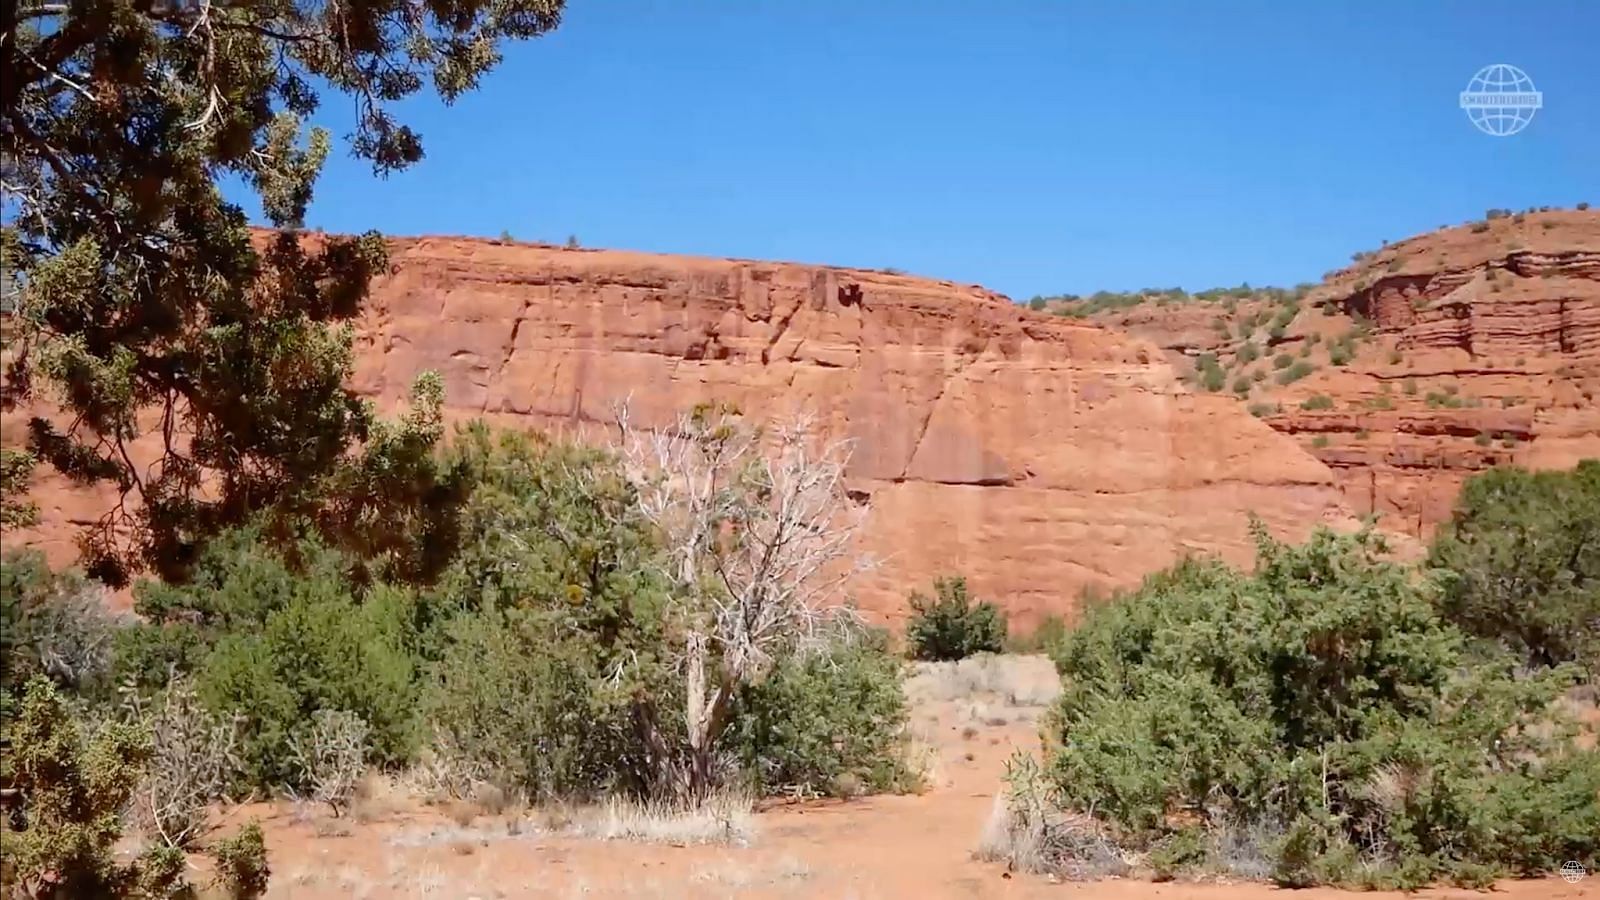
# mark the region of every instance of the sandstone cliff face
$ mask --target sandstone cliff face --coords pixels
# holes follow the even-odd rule
[[[1289,435],[1333,469],[1351,505],[1360,513],[1377,512],[1384,528],[1425,536],[1449,516],[1463,480],[1492,465],[1511,463],[1537,468],[1566,468],[1600,452],[1600,236],[1600,211],[1534,212],[1430,233],[1392,244],[1330,277],[1307,297],[1292,325],[1276,340],[1255,333],[1264,371],[1277,353],[1317,364],[1314,373],[1285,387],[1266,377],[1241,398],[1274,428]],[[1216,305],[1140,306],[1094,317],[1095,322],[1155,341],[1181,368],[1186,354],[1209,350],[1233,361],[1228,381],[1252,368],[1239,361],[1235,321],[1268,306],[1243,302],[1229,315],[1229,331],[1210,327],[1221,311]],[[1362,321],[1369,330],[1345,365],[1332,365],[1326,348]]]
[[[660,423],[698,401],[728,401],[763,419],[809,410],[832,434],[851,437],[850,498],[869,507],[863,548],[881,562],[856,592],[863,606],[891,620],[903,614],[905,592],[945,573],[967,574],[978,594],[1004,603],[1024,627],[1046,613],[1070,613],[1083,589],[1125,586],[1189,553],[1215,553],[1243,563],[1251,558],[1246,516],[1255,511],[1274,532],[1299,538],[1318,523],[1351,521],[1328,468],[1227,398],[1191,394],[1156,348],[1087,324],[1028,312],[983,289],[891,274],[810,266],[582,250],[449,238],[396,239],[391,275],[379,280],[359,326],[355,390],[392,409],[421,370],[441,372],[452,419],[483,417],[499,425],[602,438],[623,400],[640,424]],[[51,475],[40,476],[44,523],[33,536],[63,555],[71,524],[107,507],[107,497],[73,493]],[[7,440],[16,437],[17,416],[7,416]]]
[[[394,273],[377,286],[363,326],[354,389],[389,402],[399,397],[416,372],[434,368],[444,376],[453,415],[597,436],[624,400],[643,424],[664,422],[676,411],[706,400],[732,401],[752,416],[775,417],[809,409],[832,431],[856,442],[850,470],[852,497],[870,506],[865,546],[882,564],[859,588],[863,606],[898,616],[907,590],[944,573],[964,573],[981,596],[998,598],[1026,622],[1044,613],[1070,611],[1083,587],[1124,586],[1192,551],[1248,561],[1247,514],[1255,510],[1276,531],[1295,535],[1346,515],[1327,469],[1227,399],[1189,394],[1154,347],[1091,326],[1027,312],[983,289],[884,273],[771,263],[700,259],[428,238],[395,242]]]

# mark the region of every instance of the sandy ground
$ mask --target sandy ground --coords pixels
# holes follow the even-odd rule
[[[366,809],[360,819],[334,820],[280,803],[235,810],[230,819],[256,815],[266,831],[273,872],[269,897],[279,900],[322,900],[326,898],[553,898],[586,897],[941,898],[948,897],[1245,900],[1281,895],[1307,900],[1354,897],[1348,892],[1324,889],[1287,892],[1263,884],[1198,884],[1119,880],[1061,884],[973,859],[972,851],[993,804],[1007,758],[1015,751],[1037,749],[1037,719],[1056,690],[1054,673],[1043,658],[1010,658],[1002,662],[922,672],[907,685],[914,704],[913,726],[930,764],[930,788],[920,795],[765,805],[754,817],[754,833],[747,846],[676,846],[575,838],[555,834],[525,818],[453,815],[403,802]],[[1555,878],[1502,883],[1493,897],[1600,900],[1600,877],[1593,876],[1574,886]],[[1409,897],[1490,897],[1464,890],[1434,890]]]

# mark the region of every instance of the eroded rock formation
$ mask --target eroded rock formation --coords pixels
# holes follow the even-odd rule
[[[831,433],[854,439],[849,495],[870,509],[863,548],[881,561],[857,592],[863,606],[893,619],[902,612],[906,591],[944,573],[965,573],[980,596],[998,599],[1025,624],[1048,612],[1071,612],[1083,588],[1125,586],[1193,551],[1249,561],[1248,514],[1255,511],[1276,532],[1298,538],[1318,523],[1351,521],[1328,468],[1228,398],[1192,394],[1156,347],[1087,324],[1030,312],[979,288],[892,274],[811,266],[569,249],[452,238],[396,239],[392,274],[380,280],[360,324],[354,389],[393,408],[417,373],[431,368],[443,374],[450,416],[599,438],[624,400],[641,424],[662,423],[675,411],[708,400],[728,401],[759,418],[810,410]],[[42,475],[39,492],[46,520],[35,535],[60,550],[70,525],[106,498],[70,495],[54,476]],[[6,440],[18,434],[10,415]]]

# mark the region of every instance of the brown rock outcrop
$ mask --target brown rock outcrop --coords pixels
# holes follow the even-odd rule
[[[1266,375],[1241,398],[1274,428],[1295,438],[1333,469],[1350,502],[1360,513],[1377,512],[1384,528],[1425,536],[1450,515],[1463,480],[1487,467],[1507,462],[1536,468],[1565,468],[1600,453],[1600,224],[1600,210],[1531,212],[1429,233],[1392,244],[1335,273],[1308,295],[1292,325],[1279,338],[1253,333],[1262,355],[1254,365],[1240,358],[1236,324],[1245,316],[1271,314],[1272,304],[1244,301],[1226,314],[1217,304],[1140,305],[1093,316],[1093,321],[1153,340],[1177,363],[1197,350],[1219,352],[1230,381],[1256,367]],[[1284,386],[1277,383],[1271,361],[1279,353],[1317,365],[1309,376]],[[1333,365],[1327,347],[1364,321],[1366,334],[1351,342],[1352,358],[1343,365]],[[1219,314],[1227,318],[1228,330],[1202,331]],[[1332,402],[1329,408],[1300,409],[1312,397]]]
[[[882,562],[857,590],[863,606],[893,619],[902,612],[905,592],[943,573],[965,573],[980,596],[998,599],[1026,625],[1049,612],[1070,612],[1083,588],[1125,586],[1191,552],[1216,553],[1240,562],[1251,558],[1246,516],[1254,511],[1276,532],[1298,538],[1318,523],[1350,520],[1328,468],[1227,398],[1190,394],[1155,347],[1087,324],[1029,312],[980,288],[885,273],[799,265],[567,249],[454,238],[396,239],[392,273],[378,282],[359,326],[354,389],[392,408],[421,370],[442,373],[450,416],[598,437],[625,399],[635,419],[649,425],[699,401],[726,400],[761,418],[808,410],[831,432],[856,442],[849,472],[851,498],[870,507],[864,547]],[[56,499],[54,487],[45,501],[44,538],[56,537],[96,501]]]

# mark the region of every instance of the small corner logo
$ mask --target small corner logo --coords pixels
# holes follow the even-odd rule
[[[1487,134],[1499,137],[1514,135],[1527,127],[1543,104],[1543,96],[1525,72],[1515,66],[1504,64],[1493,64],[1480,69],[1471,79],[1466,89],[1460,95],[1460,105],[1477,128]]]
[[[1559,873],[1564,880],[1570,883],[1576,883],[1582,880],[1587,874],[1585,867],[1576,860],[1568,860],[1561,865]]]

